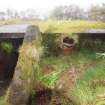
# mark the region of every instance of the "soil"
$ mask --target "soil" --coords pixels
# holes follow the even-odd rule
[[[32,105],[49,105],[50,103],[52,94],[52,90],[51,89],[48,89],[44,90],[36,91],[36,94],[34,95],[32,99],[33,101],[32,100]]]
[[[69,100],[71,102],[73,101],[72,97],[70,95],[70,89],[71,91],[73,87],[75,82],[78,78],[79,76],[79,72],[78,72],[79,70],[75,67],[73,66],[71,67],[67,70],[66,70],[60,74],[58,81],[54,89],[53,90],[51,89],[46,88],[42,86],[40,86],[41,88],[34,89],[37,90],[36,93],[32,99],[34,101],[30,104],[33,105],[62,105],[62,101],[64,97],[65,98]],[[45,66],[47,69],[44,68],[44,74],[47,70],[48,72],[52,69],[51,68],[48,64],[47,66]],[[50,67],[50,70],[49,69]]]
[[[60,76],[56,85],[57,88],[62,90],[66,90],[67,92],[67,90],[72,88],[74,85],[74,84],[78,78],[79,74],[78,69],[75,67],[73,66],[71,67],[67,70],[66,70],[60,74]]]
[[[45,64],[44,66],[43,64],[42,70],[42,74],[45,75],[49,74],[50,73],[56,69],[52,66],[51,65]]]
[[[60,92],[59,95],[63,97],[65,99],[66,99],[74,105],[77,105],[77,102],[76,104],[74,97],[73,99],[72,93],[71,93],[76,81],[79,77],[81,73],[80,68],[78,68],[75,66],[71,66],[71,67],[66,70],[65,70],[61,73],[56,85],[56,89]]]

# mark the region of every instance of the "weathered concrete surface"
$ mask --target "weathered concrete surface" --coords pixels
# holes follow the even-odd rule
[[[28,42],[26,41],[31,42],[33,40],[38,40],[38,42],[41,37],[40,35],[41,35],[40,31],[38,27],[39,26],[30,25],[32,26],[28,26],[24,37],[24,41]]]
[[[27,105],[29,100],[29,95],[26,91],[25,88],[26,88],[28,84],[27,79],[26,81],[21,79],[20,77],[21,75],[21,71],[20,70],[16,70],[15,73],[13,80],[8,90],[7,95],[7,100],[9,104],[10,102],[10,105]]]
[[[28,24],[13,24],[9,25],[4,25],[0,26],[0,33],[26,33],[27,27],[31,25]]]
[[[27,91],[27,87],[30,87],[30,81],[33,81],[29,79],[22,79],[22,72],[21,68],[16,68],[14,77],[12,82],[8,90],[7,95],[7,100],[10,104],[11,105],[30,105],[28,104],[30,100],[30,92]],[[29,42],[31,43],[32,40],[39,40],[39,38],[40,32],[38,27],[36,26],[32,27],[34,26],[30,27],[28,28],[30,29],[28,29],[24,38],[23,45],[24,43],[26,44],[26,42]],[[22,54],[26,55],[27,58],[28,56],[30,60],[31,58],[30,57],[30,53],[27,53],[27,51],[29,51],[33,49],[33,51],[35,47],[32,46],[32,48],[30,48],[30,50],[26,48],[26,52],[25,50],[24,53],[22,52]],[[32,53],[34,56],[34,52],[33,54],[34,50]],[[35,58],[31,57],[33,58],[31,59],[36,59]],[[36,46],[35,43],[34,46]],[[35,50],[37,51],[36,48]],[[36,61],[37,63],[37,58]],[[18,62],[19,64],[19,59]],[[20,50],[20,52],[21,54],[21,52]],[[20,54],[20,56],[22,55]],[[30,43],[27,43],[28,44]]]

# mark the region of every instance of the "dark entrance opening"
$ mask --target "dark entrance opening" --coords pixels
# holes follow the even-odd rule
[[[15,33],[13,38],[12,36],[11,38],[10,34],[8,37],[7,33],[5,34],[0,34],[0,90],[2,90],[2,93],[1,91],[0,95],[3,95],[5,90],[9,85],[10,84],[14,74],[15,69],[18,59],[19,54],[18,49],[19,51],[19,46],[21,46],[23,42],[23,38],[25,37],[21,36],[23,37],[15,37],[16,35]],[[22,35],[24,35],[23,33]]]
[[[84,48],[92,51],[96,51],[101,53],[105,52],[105,34],[103,33],[92,33],[94,34],[87,33],[89,34],[85,33],[83,33],[79,35],[79,44],[81,48]]]
[[[74,43],[74,39],[72,38],[66,37],[63,39],[63,43],[73,44]]]
[[[105,29],[91,29],[87,30],[83,32],[77,33],[73,33],[78,35],[78,46],[79,44],[78,48],[80,49],[84,49],[97,52],[102,53],[104,53],[105,51]]]
[[[14,70],[17,63],[19,54],[18,51],[19,46],[22,44],[23,38],[9,39],[2,38],[1,40],[0,38],[0,44],[5,43],[3,44],[8,43],[6,44],[11,43],[13,45],[13,49],[10,49],[13,51],[9,52],[6,52],[5,49],[1,48],[0,49],[0,81],[3,80],[11,80],[13,76]],[[2,47],[1,45],[0,47]]]

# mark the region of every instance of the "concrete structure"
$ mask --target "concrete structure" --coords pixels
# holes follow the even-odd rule
[[[77,35],[78,35],[78,42],[79,40],[78,44],[79,44],[81,48],[87,48],[93,50],[104,52],[105,52],[105,29],[89,29],[91,30],[87,30],[83,32],[77,33],[73,33]]]
[[[15,68],[17,63],[19,54],[18,50],[21,45],[22,45],[24,39],[25,42],[31,42],[33,40],[37,40],[39,36],[38,36],[40,32],[38,27],[36,26],[29,25],[25,24],[20,24],[18,25],[4,25],[0,27],[0,95],[4,94],[5,87],[6,88],[7,88],[13,77]]]
[[[73,33],[79,35],[79,38],[100,38],[105,37],[105,29],[89,29],[91,30],[87,30],[83,32],[75,33]]]

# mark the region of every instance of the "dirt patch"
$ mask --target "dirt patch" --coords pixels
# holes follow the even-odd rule
[[[44,90],[36,91],[34,96],[33,96],[31,105],[49,105],[50,101],[51,101],[52,91],[51,89],[48,89]],[[30,105],[30,104],[29,103],[29,105]]]
[[[51,65],[46,64],[42,66],[42,74],[45,75],[46,75],[54,71],[56,69]]]
[[[71,67],[67,70],[63,71],[60,75],[58,81],[56,85],[57,88],[64,91],[68,91],[73,88],[74,84],[78,78],[79,74],[79,69],[78,69],[74,66]]]
[[[66,70],[60,74],[58,81],[54,89],[50,89],[42,87],[45,85],[38,85],[40,86],[36,88],[38,89],[34,89],[36,90],[35,94],[36,93],[32,99],[33,100],[31,105],[63,105],[63,99],[66,99],[73,103],[74,103],[73,100],[72,96],[70,96],[70,89],[71,91],[73,87],[76,80],[77,80],[80,73],[79,74],[79,69],[76,68],[78,67],[73,66],[71,67],[67,70]]]
[[[77,79],[78,79],[81,72],[80,73],[80,69],[75,66],[70,67],[68,70],[63,71],[60,75],[55,87],[53,91],[52,96],[50,103],[52,103],[49,105],[63,105],[63,100],[66,99],[67,100],[74,105],[77,105],[75,102],[74,98],[73,98],[71,93],[70,93],[72,90]]]
[[[64,105],[63,102],[63,101],[65,97],[62,97],[62,96],[58,91],[49,89],[48,89],[41,91],[37,91],[36,93],[32,98],[31,96],[31,101],[28,102],[31,102],[27,105]],[[71,100],[70,102],[72,102]]]

